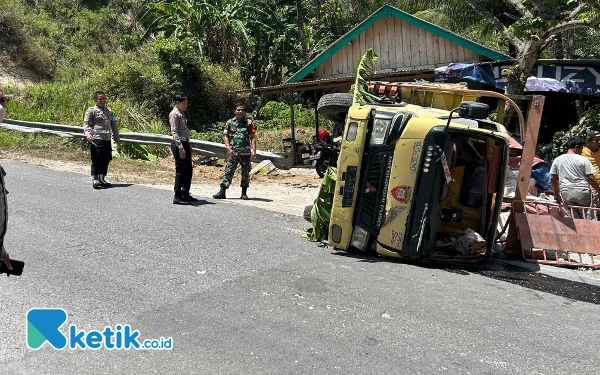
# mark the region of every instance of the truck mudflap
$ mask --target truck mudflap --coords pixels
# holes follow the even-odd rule
[[[516,237],[516,245],[524,260],[528,262],[567,267],[584,267],[600,269],[600,221],[584,219],[588,214],[592,217],[598,218],[600,214],[600,209],[596,208],[571,206],[569,209],[571,217],[564,217],[563,207],[551,202],[524,201],[520,202],[513,202],[512,215],[512,223]],[[524,212],[515,210],[515,203],[522,203],[526,208]],[[582,211],[584,218],[574,218],[574,211]]]

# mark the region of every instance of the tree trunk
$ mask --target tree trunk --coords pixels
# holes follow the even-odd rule
[[[306,45],[306,37],[304,31],[303,15],[302,4],[302,0],[296,0],[297,16],[297,25],[299,38],[302,48],[302,55],[303,59],[302,63],[308,62],[308,53]]]
[[[564,59],[565,54],[564,43],[563,35],[564,34],[560,33],[556,35],[555,34],[552,46],[553,58],[556,59]]]
[[[516,63],[510,68],[507,77],[506,95],[523,95],[525,90],[527,79],[531,74],[534,67],[537,61],[537,57],[542,45],[540,44],[527,44],[518,54]],[[511,132],[519,132],[519,127],[518,120],[516,119],[514,110],[507,104],[506,106],[504,122],[505,127]]]
[[[313,4],[315,8],[315,15],[318,23],[319,22],[321,21],[321,10],[320,12],[321,6],[321,0],[313,0]]]

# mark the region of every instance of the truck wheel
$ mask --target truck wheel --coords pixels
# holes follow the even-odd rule
[[[337,122],[334,126],[332,130],[332,136],[334,139],[343,135],[345,123],[343,122]]]
[[[344,93],[335,93],[331,94],[327,94],[322,96],[319,101],[317,107],[317,112],[326,119],[335,122],[344,122],[349,108],[352,106],[353,98],[352,94]]]
[[[317,160],[315,165],[315,169],[317,173],[320,178],[323,178],[327,170],[328,166],[326,165],[327,163],[321,159]]]

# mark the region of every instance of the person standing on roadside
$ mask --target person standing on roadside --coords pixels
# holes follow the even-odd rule
[[[12,270],[12,266],[9,257],[9,255],[5,249],[4,244],[4,239],[7,229],[7,216],[8,212],[7,205],[7,200],[6,196],[8,192],[5,187],[4,177],[6,173],[0,164],[0,262],[4,262],[8,269]],[[1,117],[0,117],[0,124],[2,119]],[[1,94],[1,88],[0,90],[0,96]],[[0,112],[0,116],[2,115]]]
[[[6,99],[3,91],[1,87],[0,90],[0,124],[1,124],[6,114],[6,107],[5,105]]]
[[[600,132],[595,130],[590,130],[587,135],[587,139],[586,144],[583,148],[581,155],[587,158],[591,162],[594,172],[594,177],[596,181],[600,183]],[[599,197],[597,193],[593,192],[592,197],[592,206],[597,208],[600,207]],[[588,219],[593,219],[599,215],[593,215],[593,211],[590,211],[590,214],[588,215]]]
[[[175,160],[175,171],[174,194],[173,204],[186,205],[199,200],[190,195],[190,190],[192,178],[192,168],[193,170],[191,148],[189,143],[190,133],[184,113],[188,105],[188,98],[184,96],[178,95],[175,98],[175,105],[169,115],[169,123],[173,139],[170,147]]]
[[[242,187],[241,199],[248,200],[247,191],[250,179],[249,175],[251,167],[250,160],[256,156],[256,145],[255,128],[253,122],[246,115],[245,104],[239,103],[235,105],[234,111],[235,117],[227,121],[225,126],[223,139],[227,150],[227,161],[224,176],[220,184],[220,191],[212,196],[215,199],[225,199],[227,190],[231,184],[238,162],[241,166],[241,189]]]
[[[0,262],[4,262],[9,269],[13,269],[7,252],[4,247],[4,239],[7,228],[7,201],[6,196],[7,192],[5,188],[4,177],[6,173],[0,164]],[[0,125],[5,117],[6,112],[4,91],[0,88]]]
[[[568,206],[590,207],[592,202],[592,195],[590,185],[596,192],[600,192],[600,186],[594,177],[592,164],[588,159],[580,155],[584,144],[583,140],[579,138],[572,138],[567,141],[567,152],[559,156],[553,161],[550,172],[552,189],[555,199],[558,204],[564,204],[563,210],[565,217],[571,217],[571,210]],[[574,218],[580,219],[584,217],[580,209],[572,209]]]
[[[106,105],[106,97],[103,91],[96,91],[93,96],[96,105],[88,108],[85,114],[83,124],[85,138],[90,145],[91,167],[91,174],[93,177],[93,189],[101,189],[110,187],[111,185],[105,178],[107,174],[109,164],[112,159],[111,131],[112,129],[112,136],[119,147],[120,145],[120,140],[117,121],[113,111]]]

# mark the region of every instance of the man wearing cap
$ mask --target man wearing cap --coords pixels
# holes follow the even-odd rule
[[[178,94],[175,98],[175,105],[169,115],[169,123],[173,139],[170,147],[175,160],[175,170],[174,195],[173,204],[186,205],[199,200],[190,195],[190,191],[192,176],[192,155],[189,141],[190,135],[190,131],[187,125],[187,121],[184,115],[188,105],[188,98]]]
[[[109,164],[112,159],[111,130],[112,136],[119,147],[120,145],[120,140],[117,121],[113,111],[106,105],[106,97],[103,91],[96,91],[93,96],[96,105],[88,108],[85,114],[83,124],[85,138],[90,144],[91,168],[91,174],[93,177],[93,189],[99,189],[107,188],[112,185],[105,180]]]
[[[590,207],[592,202],[592,195],[590,185],[596,192],[600,191],[600,187],[593,174],[594,171],[591,162],[586,158],[580,155],[585,142],[580,138],[575,137],[569,139],[567,143],[567,152],[557,157],[553,162],[550,170],[552,190],[556,201],[560,204],[565,204],[563,210],[566,217],[571,217],[569,206],[575,206]],[[573,214],[574,218],[584,218],[580,209],[573,209]]]

